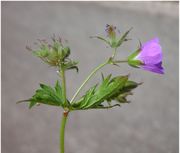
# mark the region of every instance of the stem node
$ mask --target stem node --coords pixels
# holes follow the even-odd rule
[[[63,113],[64,117],[67,117],[69,112],[68,109],[66,112],[66,109]]]

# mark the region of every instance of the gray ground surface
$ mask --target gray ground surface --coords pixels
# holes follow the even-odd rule
[[[27,44],[32,44],[38,38],[45,38],[50,37],[53,33],[59,34],[64,38],[68,40],[72,50],[72,58],[79,60],[79,65],[80,71],[78,75],[74,71],[66,73],[68,82],[67,87],[70,98],[86,76],[90,70],[102,62],[105,58],[111,54],[110,49],[105,47],[103,43],[97,40],[89,39],[89,36],[96,34],[104,34],[104,27],[106,23],[115,24],[122,32],[133,26],[134,28],[130,35],[133,40],[123,45],[119,50],[117,58],[122,58],[126,56],[136,49],[139,39],[144,42],[156,36],[160,38],[164,56],[165,75],[162,76],[130,67],[125,64],[120,67],[107,66],[104,70],[106,75],[111,72],[114,74],[124,74],[131,73],[131,78],[137,81],[142,81],[145,83],[134,91],[135,95],[129,98],[132,102],[131,104],[126,104],[121,107],[110,110],[79,112],[72,113],[68,121],[66,135],[66,153],[178,153],[178,44],[178,9],[177,4],[162,3],[122,2],[100,2],[96,3],[81,2],[2,2],[2,153],[58,153],[59,133],[59,127],[62,110],[54,107],[40,106],[28,111],[27,104],[15,105],[16,100],[29,98],[38,86],[39,82],[53,85],[58,78],[54,69],[50,68],[24,49]],[[90,81],[86,88],[99,80],[101,74],[97,74],[95,78]]]

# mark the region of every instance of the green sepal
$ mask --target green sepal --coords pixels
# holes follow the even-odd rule
[[[89,38],[96,38],[100,40],[101,40],[107,44],[111,46],[111,45],[110,41],[102,37],[98,36],[92,36]]]
[[[68,47],[64,47],[62,51],[62,59],[63,59],[67,58],[70,54],[70,48]]]
[[[128,61],[128,64],[133,67],[138,68],[139,68],[140,65],[142,65],[142,62],[138,60],[132,60]]]
[[[121,36],[119,40],[117,40],[116,47],[116,48],[120,46],[123,42],[129,40],[126,38],[129,33],[132,29],[131,27],[130,29],[123,34],[122,37]]]
[[[110,44],[111,48],[117,48],[117,42],[116,38],[111,38],[110,40]]]
[[[141,50],[139,49],[138,49],[130,55],[128,56],[128,60],[134,60],[135,57],[139,54]]]
[[[138,48],[135,52],[128,56],[128,63],[130,66],[138,68],[140,65],[143,65],[143,62],[137,59],[136,60],[136,56],[140,53],[141,50],[139,49]]]
[[[79,70],[77,64],[80,62],[74,61],[69,60],[69,61],[64,63],[63,65],[64,69],[68,70],[75,69],[77,73]]]
[[[43,58],[47,57],[49,54],[48,50],[39,50],[31,52],[34,53],[32,54],[38,57]]]
[[[55,52],[59,52],[62,51],[63,47],[63,46],[59,41],[55,40],[54,42],[53,40],[52,50],[57,51]]]

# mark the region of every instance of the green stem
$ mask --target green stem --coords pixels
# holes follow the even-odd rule
[[[129,61],[127,60],[118,60],[114,61],[114,63],[127,63]]]
[[[61,68],[60,73],[61,71],[60,75],[61,73],[62,83],[62,92],[64,104],[65,108],[67,106],[66,95],[66,84],[65,75],[65,71],[63,67],[61,65]]]
[[[64,146],[65,134],[65,128],[68,115],[69,112],[68,111],[64,111],[63,114],[62,121],[61,122],[60,135],[60,153],[64,153],[64,149],[65,151],[64,147],[65,148]]]
[[[117,48],[115,48],[112,55],[112,59],[114,59],[115,56],[117,51]]]
[[[96,74],[97,71],[109,63],[109,59],[94,69],[82,84],[74,95],[70,102],[71,104],[80,92],[84,86],[89,80],[92,76]]]
[[[64,153],[64,147],[65,131],[65,127],[67,119],[67,117],[69,112],[70,111],[66,110],[67,105],[66,90],[66,85],[65,74],[65,70],[61,64],[60,69],[60,73],[62,81],[62,92],[65,110],[64,110],[62,119],[61,123],[60,134],[60,147],[59,145],[60,149],[60,153]]]

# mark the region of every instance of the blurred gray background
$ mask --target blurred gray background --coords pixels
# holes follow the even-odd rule
[[[30,52],[26,51],[25,46],[29,45],[33,47],[33,43],[39,38],[45,38],[49,39],[54,33],[61,36],[63,39],[67,39],[72,51],[71,57],[79,61],[79,75],[74,71],[67,71],[67,82],[68,96],[72,97],[76,90],[91,70],[111,55],[111,50],[101,41],[89,38],[89,36],[100,34],[105,35],[104,28],[107,23],[116,25],[120,32],[124,32],[131,27],[134,27],[129,36],[133,40],[123,44],[118,50],[117,59],[122,59],[126,57],[136,49],[138,44],[138,39],[144,42],[154,37],[159,37],[163,50],[164,57],[163,64],[165,71],[165,75],[160,75],[137,69],[130,67],[124,63],[120,68],[109,66],[103,69],[105,74],[113,73],[114,75],[131,73],[130,78],[138,82],[144,81],[144,84],[134,91],[134,96],[130,96],[131,104],[125,104],[120,108],[116,108],[108,110],[99,110],[79,111],[71,113],[67,124],[66,135],[66,153],[178,153],[178,46],[178,2],[2,2],[2,153],[58,153],[59,135],[59,131],[62,109],[42,105],[29,110],[27,104],[22,104],[16,105],[16,101],[28,98],[34,94],[34,90],[38,88],[40,82],[53,85],[58,78],[54,68],[50,68],[44,64],[37,58],[32,56]],[[100,78],[100,72],[89,83],[84,90],[96,83]]]

